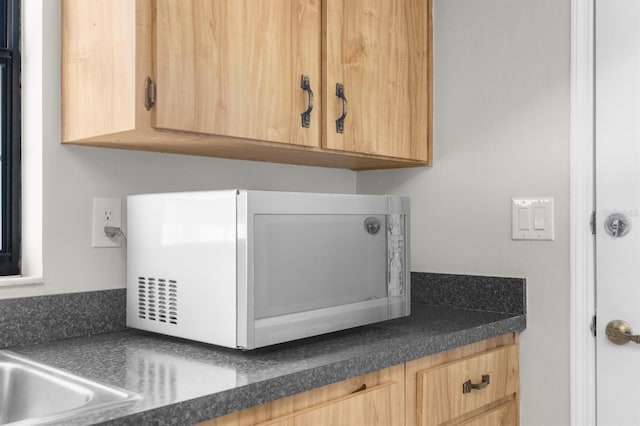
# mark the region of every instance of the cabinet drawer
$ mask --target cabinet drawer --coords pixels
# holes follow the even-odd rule
[[[323,426],[327,425],[336,426],[404,426],[404,365],[399,365],[356,377],[270,402],[201,423],[197,426]]]
[[[394,381],[381,384],[370,389],[363,390],[326,403],[293,413],[263,423],[259,423],[255,426],[302,426],[317,425],[350,426],[354,425],[381,426],[403,426],[404,413],[398,412],[394,413],[395,407],[391,406],[394,402],[393,394],[400,391],[402,384]]]
[[[487,412],[472,418],[459,424],[459,426],[512,426],[517,424],[517,404],[514,400],[501,405]]]
[[[480,408],[518,391],[518,345],[513,345],[505,346],[477,355],[418,372],[417,377],[417,384],[418,418],[422,419],[422,424],[427,426],[438,425]],[[464,383],[468,383],[468,388],[464,390]]]

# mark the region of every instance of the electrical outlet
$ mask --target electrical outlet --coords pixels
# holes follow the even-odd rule
[[[98,198],[94,197],[93,202],[92,231],[92,247],[121,247],[122,243],[120,235],[110,238],[105,235],[104,230],[105,226],[121,227],[121,199],[117,198]]]

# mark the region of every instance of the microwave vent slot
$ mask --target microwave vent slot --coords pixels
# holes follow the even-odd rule
[[[143,277],[138,277],[138,317],[143,320],[154,321],[177,325],[178,323],[178,281],[161,278]]]

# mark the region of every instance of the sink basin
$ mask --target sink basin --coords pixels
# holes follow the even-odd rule
[[[45,424],[63,420],[128,403],[139,398],[137,394],[82,378],[28,359],[7,351],[0,351],[0,425],[19,426]]]

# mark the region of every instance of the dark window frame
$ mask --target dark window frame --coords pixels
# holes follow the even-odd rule
[[[1,185],[0,204],[2,218],[1,229],[2,233],[0,251],[0,275],[20,275],[21,251],[21,113],[20,84],[21,63],[20,46],[20,0],[0,0],[0,19],[5,21],[7,31],[0,36],[0,64],[5,68],[2,77],[2,95],[0,113],[1,127],[3,134],[0,148],[1,162],[0,172],[2,181]]]

